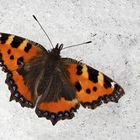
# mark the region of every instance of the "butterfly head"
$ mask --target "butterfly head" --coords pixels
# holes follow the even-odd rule
[[[58,42],[55,47],[50,51],[55,54],[60,54],[60,53],[63,48],[63,44],[60,44],[59,46]]]

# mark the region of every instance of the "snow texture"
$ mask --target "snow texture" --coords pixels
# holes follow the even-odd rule
[[[75,117],[71,120],[62,121],[58,122],[56,126],[52,126],[51,122],[45,119],[38,118],[33,109],[23,108],[16,102],[9,102],[10,93],[5,82],[5,74],[0,71],[0,140],[59,140],[79,140],[121,140],[125,139],[130,140],[140,140],[140,1],[138,0],[18,0],[0,0],[0,32],[12,33],[35,41],[43,45],[47,49],[51,48],[48,40],[31,15],[35,14],[52,40],[53,44],[62,43],[66,46],[73,44],[80,43],[85,41],[92,40],[93,43],[88,45],[79,46],[62,51],[62,56],[75,58],[84,62],[101,71],[119,83],[124,89],[126,93],[120,100],[118,104],[112,103],[104,104],[96,109],[95,110],[85,109],[81,107]],[[93,34],[97,34],[95,38]]]

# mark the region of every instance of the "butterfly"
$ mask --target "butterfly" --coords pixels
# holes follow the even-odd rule
[[[35,111],[38,117],[44,117],[52,122],[54,126],[59,120],[72,119],[75,115],[75,113],[81,104],[85,108],[94,109],[102,104],[102,103],[115,102],[117,103],[120,98],[124,95],[124,91],[122,87],[114,81],[102,73],[87,65],[79,61],[69,58],[62,58],[60,55],[61,51],[63,48],[63,44],[59,45],[58,43],[52,50],[46,50],[43,46],[39,44],[29,40],[12,34],[0,33],[0,60],[3,71],[7,73],[6,79],[5,81],[11,93],[10,101],[14,100],[17,102],[19,102],[22,107],[34,108],[35,106]]]

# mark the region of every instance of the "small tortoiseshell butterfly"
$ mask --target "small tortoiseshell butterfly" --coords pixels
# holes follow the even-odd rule
[[[89,108],[94,109],[103,103],[107,103],[111,101],[117,103],[121,96],[124,95],[124,91],[121,86],[102,73],[85,64],[70,58],[61,58],[60,53],[63,48],[63,43],[59,46],[57,43],[56,47],[49,51],[39,44],[17,36],[9,34],[0,33],[0,60],[2,68],[7,74],[6,82],[8,86],[11,93],[10,101],[14,100],[20,103],[22,107],[27,107],[32,108],[36,107],[35,111],[38,117],[45,117],[51,121],[54,126],[59,120],[70,119],[74,118],[74,113],[78,109],[80,104],[85,108]]]

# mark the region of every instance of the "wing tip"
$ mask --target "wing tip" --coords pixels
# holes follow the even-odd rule
[[[124,89],[119,85],[117,83],[114,85],[114,89],[111,95],[108,96],[110,96],[109,99],[110,97],[110,101],[117,103],[118,103],[119,100],[125,93]]]
[[[85,108],[88,107],[86,108],[94,109],[104,103],[113,102],[118,103],[119,100],[125,93],[123,89],[120,85],[116,84],[114,85],[114,89],[112,93],[113,94],[107,94],[101,97],[102,96],[98,97],[98,99],[91,102],[92,103],[88,102],[82,103],[81,101],[81,105]]]

